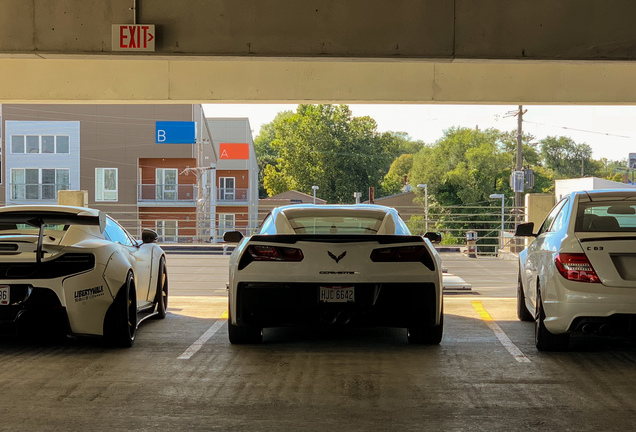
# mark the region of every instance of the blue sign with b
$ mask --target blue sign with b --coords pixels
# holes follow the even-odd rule
[[[156,144],[194,144],[196,141],[195,122],[179,121],[156,121]]]

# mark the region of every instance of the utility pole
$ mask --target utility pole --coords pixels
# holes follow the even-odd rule
[[[516,171],[521,171],[523,167],[522,166],[522,139],[523,107],[522,105],[519,105],[518,117],[517,134],[517,142],[516,165]],[[516,215],[515,220],[515,226],[521,222],[521,209],[522,205],[523,192],[515,192],[515,211]]]

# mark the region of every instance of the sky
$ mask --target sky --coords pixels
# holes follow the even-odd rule
[[[523,126],[524,133],[528,133],[536,137],[536,142],[548,136],[568,136],[578,144],[586,143],[593,149],[593,159],[606,158],[610,160],[628,159],[629,153],[636,153],[636,106],[548,106],[526,105]],[[354,117],[369,116],[376,120],[379,132],[391,131],[405,132],[414,140],[420,140],[426,143],[433,143],[443,136],[443,131],[452,127],[464,127],[485,129],[494,128],[504,131],[517,130],[517,118],[509,114],[518,110],[518,105],[424,105],[348,104]],[[249,117],[254,139],[258,134],[261,126],[271,122],[278,112],[286,110],[296,111],[297,104],[203,104],[206,117]]]

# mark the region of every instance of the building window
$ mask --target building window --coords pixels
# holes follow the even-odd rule
[[[11,135],[11,153],[18,154],[30,153],[33,154],[45,153],[52,154],[69,154],[70,150],[69,139],[69,135]]]
[[[159,241],[167,243],[176,243],[178,236],[178,222],[175,220],[156,220],[156,229],[159,239]]]
[[[59,154],[69,154],[70,152],[70,141],[69,136],[61,135],[60,136],[56,136],[56,150],[55,152]]]
[[[225,232],[230,231],[235,231],[235,214],[221,213],[219,216],[219,230],[221,238]]]
[[[11,199],[16,200],[56,200],[58,190],[68,190],[70,186],[70,171],[67,169],[34,169],[11,169]]]
[[[95,201],[118,201],[118,168],[96,168],[95,173]]]
[[[11,138],[11,152],[14,153],[24,153],[25,151],[25,139],[24,135],[13,135]]]
[[[235,194],[235,177],[219,177],[219,200],[234,200]]]
[[[178,174],[177,169],[170,169],[158,168],[156,171],[156,200],[177,200],[177,178]]]

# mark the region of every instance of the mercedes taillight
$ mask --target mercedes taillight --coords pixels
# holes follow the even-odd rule
[[[566,279],[579,282],[600,283],[600,280],[587,257],[584,253],[558,253],[555,258],[555,263],[558,271]]]

